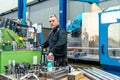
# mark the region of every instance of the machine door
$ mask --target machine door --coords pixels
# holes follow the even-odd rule
[[[114,13],[120,13],[120,11],[115,11],[113,14],[112,12],[108,12],[108,15],[107,12],[105,14],[103,13],[99,15],[99,52],[100,62],[104,69],[105,70],[118,75],[120,76],[120,25],[119,20],[120,22],[119,18],[120,16],[115,17],[115,19],[113,16],[110,15],[114,15]],[[110,19],[114,19],[114,21],[112,20],[106,20],[104,19],[103,21],[103,18],[107,18],[108,17],[113,17],[113,18]]]

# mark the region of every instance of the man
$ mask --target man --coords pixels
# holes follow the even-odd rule
[[[51,15],[48,17],[49,23],[52,29],[48,37],[48,38],[44,44],[43,48],[49,47],[49,50],[48,59],[53,59],[54,56],[54,66],[58,67],[61,66],[67,66],[67,34],[65,30],[61,28],[60,28],[58,20],[59,19],[55,16],[57,15]]]

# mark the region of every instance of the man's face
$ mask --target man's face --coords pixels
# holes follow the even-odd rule
[[[49,23],[51,27],[52,28],[53,28],[57,27],[58,23],[58,19],[57,18],[53,16],[54,17],[49,17]]]

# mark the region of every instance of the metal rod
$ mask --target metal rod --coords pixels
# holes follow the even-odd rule
[[[112,79],[116,80],[120,80],[120,77],[117,76],[110,73],[106,72],[102,70],[100,70],[94,67],[92,67],[93,70],[99,72],[101,75],[101,73],[105,75],[106,76],[110,77]]]
[[[102,80],[100,78],[96,77],[89,73],[80,68],[77,68],[77,70],[81,71],[87,76],[91,78],[93,79],[91,80]]]
[[[86,69],[82,69],[85,71],[96,77],[101,79],[102,80],[110,80],[102,76],[100,76],[92,71],[93,70]]]

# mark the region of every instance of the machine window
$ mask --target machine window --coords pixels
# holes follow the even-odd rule
[[[108,28],[108,53],[111,58],[120,58],[120,23],[114,23],[116,24],[111,24]]]

